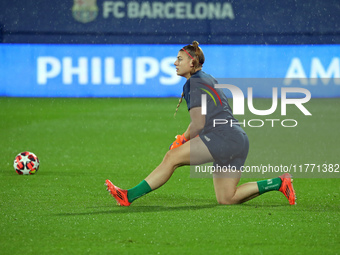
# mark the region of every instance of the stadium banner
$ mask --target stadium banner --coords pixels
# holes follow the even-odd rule
[[[296,41],[316,40],[320,43],[338,44],[340,29],[338,15],[340,8],[338,0],[318,1],[320,0],[298,1],[291,0],[274,2],[257,0],[253,1],[196,0],[158,0],[144,1],[126,0],[122,1],[100,0],[34,1],[12,0],[1,0],[0,5],[0,23],[4,25],[4,42],[22,42],[29,40],[37,40],[41,43],[57,43],[92,42],[105,44],[113,40],[117,43],[131,43],[152,38],[152,43],[181,43],[193,36],[200,36],[200,42],[212,44],[233,44],[234,40],[245,43],[262,43],[266,38],[273,43],[282,40],[282,36],[287,36],[287,43],[296,44]],[[54,42],[48,37],[53,37]]]
[[[0,96],[25,97],[175,97],[180,96],[185,79],[177,76],[174,64],[178,51],[183,45],[72,45],[0,44]],[[340,45],[269,46],[249,45],[202,45],[206,59],[203,70],[217,78],[223,83],[223,78],[281,78],[279,83],[271,84],[267,83],[253,84],[251,79],[244,83],[244,79],[237,81],[243,81],[233,85],[241,89],[246,98],[249,87],[253,87],[252,92],[252,97],[272,98],[272,87],[277,87],[279,91],[284,87],[298,87],[306,89],[310,92],[312,97],[340,97]]]

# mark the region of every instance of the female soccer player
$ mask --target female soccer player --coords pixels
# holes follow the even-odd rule
[[[296,197],[292,184],[291,175],[287,173],[277,178],[247,183],[237,186],[241,176],[241,170],[245,162],[248,153],[249,143],[247,135],[239,125],[214,125],[214,119],[228,120],[228,123],[237,122],[234,118],[226,97],[222,90],[213,87],[218,82],[210,75],[202,71],[205,58],[203,52],[199,46],[198,42],[194,41],[191,45],[188,45],[179,50],[175,63],[177,75],[187,78],[187,80],[183,87],[183,94],[176,109],[176,113],[183,97],[186,101],[191,120],[190,124],[184,133],[176,136],[176,140],[172,143],[161,164],[152,171],[143,181],[133,188],[126,190],[121,189],[114,185],[110,180],[106,180],[107,189],[121,206],[128,206],[136,199],[160,187],[167,182],[177,168],[184,165],[199,165],[210,162],[214,162],[215,169],[226,167],[238,170],[227,172],[217,171],[213,172],[213,180],[217,202],[221,204],[239,204],[254,198],[266,192],[275,190],[280,191],[284,194],[291,204],[295,204]],[[206,103],[204,109],[206,113],[202,112],[202,103]]]

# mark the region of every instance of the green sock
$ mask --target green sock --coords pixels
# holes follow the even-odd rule
[[[278,177],[276,178],[260,181],[257,182],[257,183],[259,190],[260,195],[266,192],[275,190],[279,190],[280,187],[282,182],[281,178]]]
[[[152,190],[148,183],[144,180],[136,186],[132,188],[127,190],[128,191],[127,194],[128,200],[130,203],[132,202],[136,199],[152,191]]]

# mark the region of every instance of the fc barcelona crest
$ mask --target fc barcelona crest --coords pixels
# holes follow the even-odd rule
[[[75,20],[76,20],[83,23],[87,23],[93,21],[97,17],[98,13],[98,7],[96,1],[98,0],[74,0],[74,4],[72,8],[72,14]]]

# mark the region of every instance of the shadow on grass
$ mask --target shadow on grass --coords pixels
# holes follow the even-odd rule
[[[241,206],[242,207],[247,210],[249,209],[264,208],[287,207],[283,205],[273,205],[255,204],[251,205],[247,204],[227,206],[225,205],[220,205],[216,203],[211,204],[196,205],[176,206],[168,206],[146,205],[126,207],[116,206],[111,207],[107,210],[94,211],[90,212],[73,212],[54,214],[54,216],[80,216],[89,215],[120,214],[143,213],[165,212],[178,211],[192,211],[208,209],[215,208],[227,208],[232,209],[231,208],[239,210]],[[91,207],[94,209],[99,207]]]
[[[199,205],[179,206],[175,206],[171,207],[165,206],[142,206],[120,207],[113,207],[109,210],[102,211],[88,212],[78,212],[80,213],[75,212],[55,214],[55,216],[74,216],[89,215],[110,214],[125,214],[136,213],[161,212],[180,211],[184,211],[197,210],[208,209],[213,208],[219,206],[216,204],[208,204],[204,205]]]

